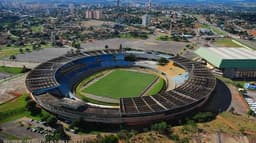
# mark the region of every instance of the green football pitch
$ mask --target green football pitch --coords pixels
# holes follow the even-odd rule
[[[104,77],[100,79],[83,90],[82,92],[91,94],[99,96],[110,97],[110,98],[133,97],[139,96],[147,86],[149,86],[157,77],[156,75],[145,73],[138,72],[125,70],[115,70],[110,73]]]

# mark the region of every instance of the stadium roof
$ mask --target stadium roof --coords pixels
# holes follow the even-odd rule
[[[226,47],[219,48],[212,47],[208,48],[200,48],[194,52],[197,54],[201,57],[205,59],[210,63],[219,68],[235,68],[252,69],[256,69],[256,52],[253,50],[252,50],[245,48],[224,48]]]

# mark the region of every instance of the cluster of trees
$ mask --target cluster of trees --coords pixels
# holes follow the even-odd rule
[[[72,47],[77,48],[75,49],[80,49],[81,47],[80,43],[77,41],[73,41],[72,43]]]
[[[165,65],[169,62],[168,59],[164,58],[160,58],[158,62],[160,66],[161,65]]]
[[[168,41],[172,40],[172,37],[165,35],[166,36],[162,36],[158,37],[159,40],[164,41]]]
[[[61,124],[54,132],[55,133],[46,135],[45,140],[45,142],[58,142],[59,140],[63,140],[67,141],[70,140],[70,137],[65,133],[64,128]]]
[[[193,120],[196,122],[207,122],[213,120],[215,117],[213,113],[209,112],[200,112],[196,114],[192,117],[192,121]]]
[[[256,115],[254,111],[250,109],[247,113],[250,117],[251,116],[255,117]]]
[[[147,33],[143,32],[135,31],[131,31],[133,32],[124,33],[117,35],[117,37],[124,38],[134,38],[147,39],[148,37]]]
[[[165,122],[159,122],[161,123],[156,123],[152,125],[151,126],[151,130],[156,131],[157,131],[162,134],[167,134],[169,132],[170,126]]]
[[[26,108],[31,114],[33,116],[40,115],[42,110],[40,109],[42,108],[39,108],[34,100],[33,100],[29,97],[27,97],[26,100],[27,101]]]
[[[96,140],[89,142],[91,141],[87,141],[90,143],[118,143],[119,141],[118,137],[115,135],[107,135],[103,136],[99,134],[98,134],[96,138]]]
[[[196,123],[199,122],[205,122],[214,119],[214,115],[212,113],[208,112],[201,112],[196,114],[190,118],[185,120],[184,125],[182,129],[183,134],[188,134],[200,132],[200,128],[199,130]],[[150,128],[144,128],[143,131],[155,131],[159,133],[167,136],[178,143],[189,143],[190,138],[186,137],[180,137],[179,135],[172,133],[171,127],[168,123],[163,121],[163,122],[156,123],[151,125]],[[127,142],[135,135],[139,132],[135,130],[129,130],[131,131],[125,130],[124,129],[120,131],[115,135],[97,135],[97,139],[91,142],[96,143],[116,143],[120,140]],[[70,128],[75,130],[78,131],[83,131],[83,127],[88,129],[91,127],[83,121],[83,118],[81,118],[71,123]]]

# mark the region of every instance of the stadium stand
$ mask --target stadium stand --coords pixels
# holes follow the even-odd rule
[[[169,54],[159,53],[155,51],[150,52],[130,50],[106,49],[102,50],[70,53],[41,64],[29,73],[26,79],[26,85],[32,96],[39,105],[48,111],[62,118],[73,120],[83,117],[85,121],[110,124],[118,124],[135,125],[144,124],[157,121],[169,119],[179,115],[184,115],[188,112],[202,106],[208,99],[215,89],[216,83],[216,79],[208,70],[205,66],[200,63],[195,62],[189,59],[179,56],[174,57]],[[163,57],[173,61],[178,66],[186,70],[188,72],[174,79],[180,86],[172,90],[161,93],[151,96],[144,96],[128,98],[120,98],[119,109],[99,107],[92,106],[84,102],[72,95],[74,86],[83,79],[105,69],[119,67],[125,67],[140,66],[137,64],[129,61],[125,61],[125,57],[132,54],[135,55],[139,61],[148,60],[156,60]],[[149,68],[154,68],[154,66],[150,66]],[[146,64],[142,67],[145,68]]]

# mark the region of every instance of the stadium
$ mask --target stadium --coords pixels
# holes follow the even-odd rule
[[[71,121],[77,120],[82,118],[85,122],[104,124],[133,126],[140,125],[144,125],[164,120],[169,120],[185,116],[189,113],[203,106],[214,93],[216,85],[216,79],[203,64],[188,59],[183,57],[156,51],[147,51],[131,49],[106,49],[99,50],[68,53],[60,57],[48,61],[39,65],[29,73],[26,79],[26,85],[32,98],[44,109],[60,118]],[[164,65],[158,65],[161,59],[167,60]]]

